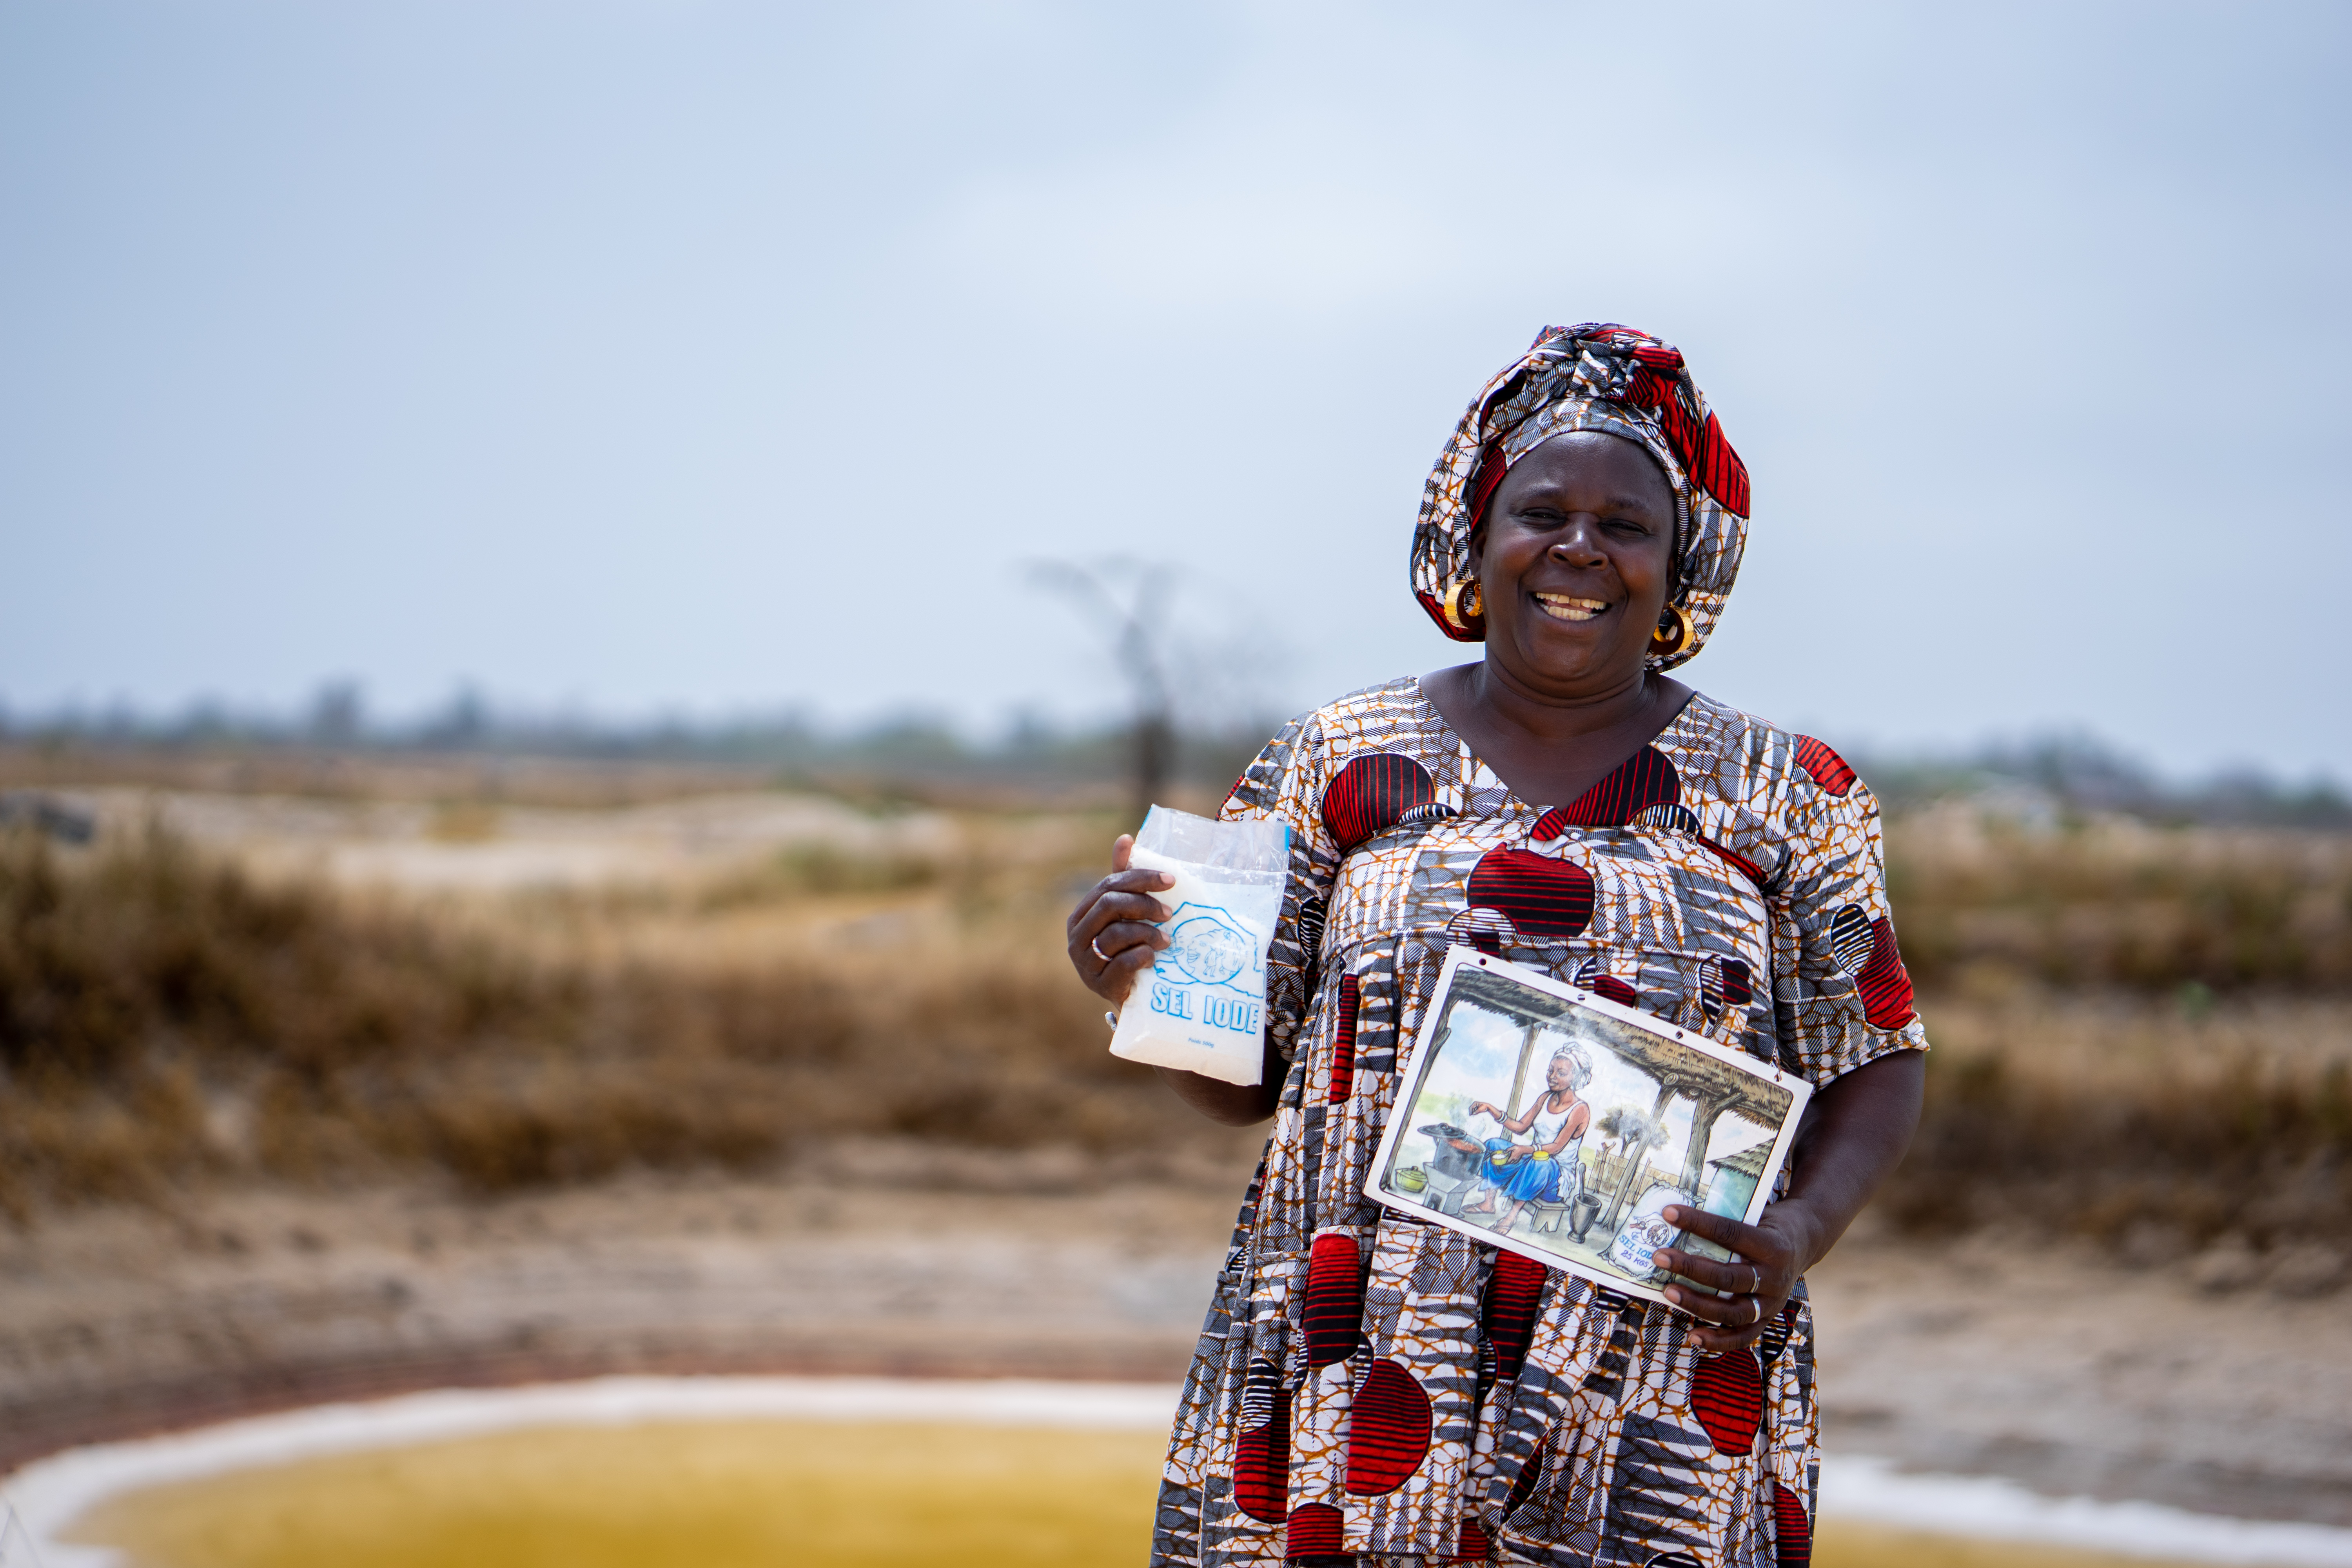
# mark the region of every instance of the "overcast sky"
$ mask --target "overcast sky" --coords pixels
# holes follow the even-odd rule
[[[1850,746],[1920,747],[2083,728],[2178,772],[2242,762],[2352,781],[2346,671],[2349,8],[2337,5],[1893,7],[1281,5],[230,4],[12,0],[0,30],[0,702],[20,716],[70,703],[299,705],[323,679],[356,679],[379,714],[421,711],[467,681],[509,702],[623,716],[806,708],[844,721],[917,706],[985,727],[1018,707],[1083,716],[1119,699],[1095,637],[1023,563],[1118,554],[1170,563],[1193,716],[1286,711],[1457,658],[1409,598],[1405,549],[1423,477],[1461,406],[1548,321],[1628,321],[1681,345],[1755,479],[1748,563],[1723,628],[1686,678],[1718,696]]]

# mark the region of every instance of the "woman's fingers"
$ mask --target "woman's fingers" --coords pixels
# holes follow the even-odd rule
[[[1762,1266],[1746,1261],[1720,1262],[1675,1248],[1660,1248],[1655,1255],[1658,1265],[1696,1284],[1720,1291],[1748,1294],[1762,1287],[1765,1278]]]
[[[1164,931],[1148,918],[1119,921],[1087,921],[1073,931],[1068,942],[1068,955],[1082,980],[1108,997],[1103,982],[1151,966],[1158,951],[1169,943]],[[1125,979],[1118,979],[1115,988],[1122,996],[1127,989]]]
[[[1687,1206],[1674,1205],[1664,1211],[1667,1222],[1735,1253],[1738,1262],[1760,1268],[1767,1288],[1775,1279],[1783,1279],[1791,1286],[1795,1278],[1793,1252],[1784,1238],[1771,1230]],[[1661,1249],[1669,1257],[1696,1263],[1714,1261],[1671,1248]]]
[[[1096,897],[1112,893],[1139,893],[1149,894],[1172,886],[1174,879],[1167,872],[1145,868],[1133,868],[1115,873],[1103,879],[1097,884]]]
[[[1082,980],[1094,991],[1118,1005],[1129,994],[1135,973],[1151,964],[1157,951],[1170,942],[1159,925],[1172,912],[1151,893],[1173,886],[1174,879],[1163,871],[1132,868],[1133,837],[1122,834],[1113,842],[1112,871],[1078,902],[1066,921],[1068,956]]]
[[[1749,1345],[1760,1338],[1765,1322],[1780,1310],[1778,1304],[1749,1294],[1723,1299],[1679,1286],[1669,1286],[1664,1292],[1671,1302],[1697,1321],[1688,1331],[1688,1340],[1695,1347],[1706,1352],[1718,1353]]]
[[[1072,935],[1068,954],[1081,979],[1097,994],[1116,1005],[1122,1005],[1132,988],[1136,975],[1152,966],[1159,950],[1168,940],[1157,925],[1141,921],[1117,921],[1095,930],[1092,926]]]
[[[1172,911],[1151,893],[1173,881],[1166,873],[1142,869],[1132,869],[1104,878],[1079,901],[1067,921],[1067,930],[1075,941],[1083,929],[1088,937],[1112,921],[1122,919],[1140,919],[1154,922],[1166,920]]]
[[[1779,1249],[1777,1242],[1765,1230],[1711,1212],[1685,1205],[1669,1205],[1662,1214],[1667,1223],[1752,1259]]]
[[[1150,895],[1172,884],[1173,879],[1164,872],[1138,868],[1113,874],[1101,879],[1087,898],[1092,904],[1098,905],[1106,899],[1117,897],[1135,897],[1144,900],[1155,912],[1152,919],[1164,919],[1171,911]],[[1088,903],[1081,902],[1080,914],[1087,910]]]
[[[1164,934],[1159,932],[1159,924],[1168,918],[1169,910],[1145,891],[1110,891],[1098,894],[1073,924],[1071,931],[1073,945],[1096,941],[1113,926],[1125,922],[1143,926],[1165,942]],[[1106,952],[1111,946],[1107,939],[1099,943]]]
[[[1151,968],[1156,955],[1155,948],[1147,943],[1138,943],[1119,950],[1104,949],[1110,955],[1103,963],[1098,984],[1105,988],[1105,994],[1116,991],[1115,1000],[1122,1003],[1137,977]]]
[[[1736,1329],[1746,1328],[1757,1321],[1759,1298],[1746,1293],[1727,1297],[1677,1284],[1669,1284],[1663,1292],[1676,1305],[1703,1322]]]
[[[1737,1253],[1727,1263],[1669,1247],[1657,1251],[1657,1263],[1693,1284],[1669,1284],[1663,1293],[1703,1325],[1692,1331],[1692,1342],[1704,1351],[1721,1352],[1751,1343],[1760,1335],[1763,1323],[1779,1311],[1794,1287],[1793,1258],[1784,1242],[1770,1231],[1685,1205],[1670,1205],[1663,1214],[1667,1222]]]
[[[1090,938],[1089,946],[1107,961],[1140,948],[1145,963],[1160,950],[1169,945],[1169,939],[1159,924],[1127,919],[1106,925]]]

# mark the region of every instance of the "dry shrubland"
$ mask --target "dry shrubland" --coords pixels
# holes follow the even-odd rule
[[[1986,975],[2066,991],[2113,989],[2143,993],[2352,994],[2352,835],[2243,828],[2163,827],[2119,816],[2037,828],[1985,815],[1956,801],[1898,819],[1890,829],[1889,876],[1904,956],[1916,984],[1932,993]]]
[[[67,853],[21,836],[0,849],[0,1205],[23,1220],[51,1205],[103,1198],[162,1202],[185,1182],[236,1174],[327,1184],[436,1173],[477,1193],[592,1179],[631,1166],[767,1169],[847,1139],[907,1137],[984,1149],[1076,1146],[1107,1170],[1233,1152],[1232,1136],[1178,1112],[1146,1072],[1107,1056],[1100,1007],[1071,980],[1058,952],[1058,911],[1106,832],[1009,835],[1025,848],[956,859],[803,848],[693,889],[505,906],[460,917],[254,876],[153,831]],[[2224,1239],[2259,1253],[2352,1236],[2352,838],[2148,826],[2117,819],[2031,831],[1948,806],[1898,820],[1890,837],[1897,923],[1934,1039],[1927,1122],[1884,1207],[1910,1229],[2012,1223],[2086,1232],[2153,1259]],[[742,923],[841,906],[879,934],[862,944],[720,941]]]
[[[1933,1233],[2000,1223],[2058,1226],[2156,1260],[2226,1239],[2263,1251],[2316,1242],[2352,1243],[2352,1009],[2340,999],[2271,998],[2206,1007],[2115,995],[2027,994],[1993,1001],[1927,997],[1922,1005],[1932,1039],[1927,1110],[1909,1157],[1880,1203],[1907,1230]]]
[[[2352,837],[2336,834],[2157,826],[2121,816],[2032,827],[1953,803],[1897,820],[1890,829],[1890,879],[1902,945],[1932,1038],[1928,1106],[1916,1142],[1881,1205],[1908,1229],[1934,1232],[1989,1223],[2036,1223],[2087,1234],[2152,1262],[2217,1244],[2263,1254],[2352,1242]]]
[[[979,896],[964,939],[944,962],[900,963],[892,953],[845,952],[753,967],[567,959],[471,923],[354,904],[315,885],[267,883],[152,832],[70,865],[40,842],[17,838],[0,854],[0,1203],[20,1217],[47,1204],[97,1198],[158,1199],[191,1177],[244,1171],[310,1183],[361,1181],[404,1171],[438,1170],[477,1192],[595,1178],[626,1166],[762,1168],[803,1148],[849,1137],[908,1135],[997,1149],[1048,1142],[1134,1157],[1184,1135],[1147,1072],[1106,1054],[1100,1008],[1071,983],[1056,952],[991,939],[1005,911]],[[722,907],[805,891],[813,879],[805,857],[714,893]],[[887,869],[847,879],[905,886],[907,871]],[[824,889],[842,880],[835,867],[814,874]]]

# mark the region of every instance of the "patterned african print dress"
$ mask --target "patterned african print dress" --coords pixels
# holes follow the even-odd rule
[[[1213,1565],[1338,1556],[1699,1568],[1805,1562],[1817,1479],[1811,1321],[1801,1289],[1753,1350],[1705,1358],[1686,1342],[1686,1317],[1371,1204],[1361,1193],[1410,1043],[1449,945],[1463,941],[1778,1061],[1819,1086],[1889,1051],[1925,1047],[1886,909],[1878,814],[1868,791],[1832,750],[1699,696],[1651,743],[1574,803],[1549,810],[1513,797],[1408,679],[1352,695],[1291,723],[1246,771],[1223,809],[1227,818],[1278,814],[1293,829],[1293,874],[1269,965],[1270,1028],[1290,1068],[1185,1389],[1160,1491],[1153,1563]]]

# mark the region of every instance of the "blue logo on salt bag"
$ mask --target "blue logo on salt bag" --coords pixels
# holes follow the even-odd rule
[[[1258,942],[1221,908],[1187,901],[1166,922],[1171,943],[1155,961],[1150,1004],[1153,1012],[1247,1036],[1255,1036],[1262,1026],[1263,963]]]

